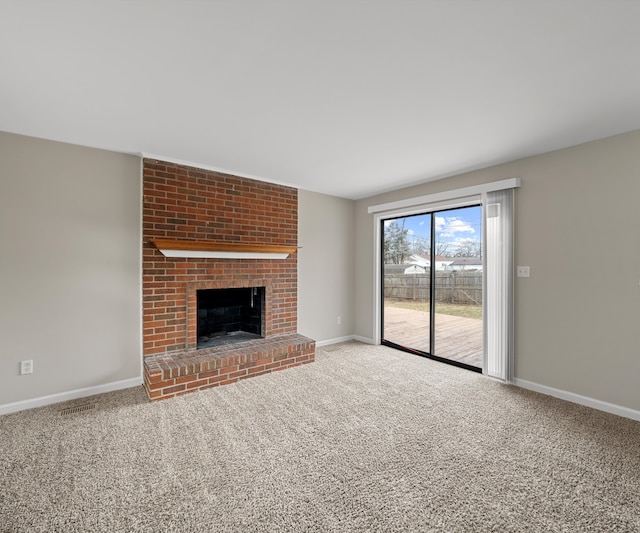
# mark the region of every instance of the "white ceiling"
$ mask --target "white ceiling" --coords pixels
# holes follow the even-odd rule
[[[640,0],[179,0],[0,1],[0,130],[130,153],[140,153],[348,198],[357,198],[640,128]]]

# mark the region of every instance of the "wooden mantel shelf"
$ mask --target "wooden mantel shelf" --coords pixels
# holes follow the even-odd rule
[[[148,240],[166,257],[206,258],[251,259],[285,259],[291,254],[297,252],[297,246],[291,246],[222,242],[181,240],[157,238]]]

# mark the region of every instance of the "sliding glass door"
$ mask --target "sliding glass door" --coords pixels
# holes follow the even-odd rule
[[[482,268],[482,206],[474,206],[387,219],[382,221],[382,342],[401,349],[475,370],[482,371]]]

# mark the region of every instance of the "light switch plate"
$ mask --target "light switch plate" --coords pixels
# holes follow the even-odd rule
[[[530,267],[528,266],[517,266],[517,271],[516,273],[517,277],[522,277],[529,278],[530,276]]]

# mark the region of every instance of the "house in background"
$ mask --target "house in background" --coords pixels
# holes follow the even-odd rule
[[[445,271],[449,269],[451,264],[454,260],[454,258],[447,257],[443,256],[436,256],[435,261],[436,259],[436,270],[440,270]]]
[[[0,23],[0,42],[12,60],[0,60],[5,75],[0,96],[0,261],[0,413],[142,384],[143,210],[141,162],[146,157],[293,186],[297,194],[297,330],[322,345],[351,339],[376,344],[375,228],[369,207],[519,177],[523,185],[515,192],[515,264],[531,266],[530,278],[515,278],[515,384],[640,420],[640,360],[636,332],[640,306],[640,242],[635,235],[640,161],[639,69],[629,68],[637,63],[637,5],[619,2],[603,28],[598,6],[570,2],[555,9],[558,32],[549,34],[539,3],[527,3],[529,39],[507,39],[506,9],[482,20],[497,24],[493,32],[477,24],[478,17],[448,12],[449,24],[423,10],[414,17],[393,3],[379,2],[366,13],[352,13],[343,5],[314,4],[312,17],[297,7],[283,14],[255,2],[255,17],[241,17],[230,4],[226,15],[236,22],[213,32],[194,31],[212,17],[195,17],[188,29],[194,40],[219,39],[199,43],[187,62],[178,47],[181,39],[164,39],[160,10],[142,13],[123,4],[97,18],[90,11],[42,5],[38,18],[21,4],[14,4]],[[472,43],[490,33],[496,41],[441,54],[453,28]],[[616,250],[619,265],[613,278],[591,259],[597,246]],[[439,91],[434,82],[459,72],[461,77]],[[22,360],[33,360],[33,374],[20,375]],[[582,9],[581,25],[572,24],[571,9]],[[558,122],[533,132],[545,116]],[[197,50],[224,50],[203,60]],[[232,39],[231,28],[243,27],[245,37]],[[221,233],[238,231],[232,224],[218,228]],[[411,7],[428,11],[434,4],[427,2]],[[212,2],[196,9],[217,9]]]
[[[424,255],[415,254],[410,257],[409,263],[413,266],[407,268],[404,272],[405,274],[414,273],[424,273],[429,270],[430,262],[430,258],[424,256]],[[454,262],[454,258],[450,258],[442,256],[435,256],[436,270],[443,271],[448,270],[450,265]]]
[[[447,270],[454,271],[483,271],[483,263],[481,257],[457,257],[452,262],[447,265]]]

